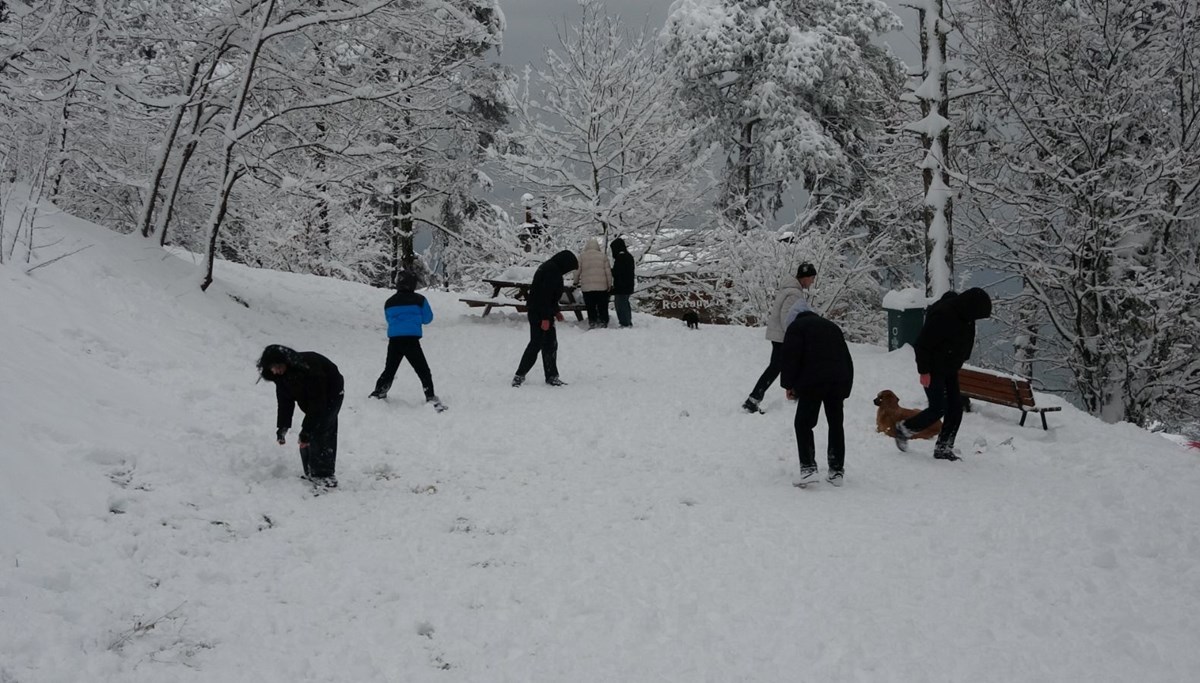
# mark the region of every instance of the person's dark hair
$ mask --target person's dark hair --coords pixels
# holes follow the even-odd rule
[[[796,279],[801,279],[807,277],[815,277],[817,274],[816,268],[813,264],[805,262],[799,265],[796,274]]]
[[[410,270],[401,270],[396,277],[396,289],[399,291],[410,292],[415,290],[419,283],[419,279],[416,273]]]
[[[290,368],[301,365],[297,352],[290,348],[282,345],[273,344],[266,347],[258,360],[256,366],[262,379],[274,382],[277,377],[270,372],[271,365],[282,364]]]

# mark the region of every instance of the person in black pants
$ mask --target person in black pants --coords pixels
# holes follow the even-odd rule
[[[541,354],[546,383],[556,387],[566,385],[559,377],[557,365],[557,338],[554,322],[562,319],[559,303],[564,289],[564,276],[578,267],[578,260],[570,250],[563,250],[553,256],[537,268],[526,298],[528,320],[530,328],[530,337],[512,381],[512,387],[519,387],[524,383],[526,375]]]
[[[991,297],[981,288],[971,288],[960,294],[948,292],[929,308],[922,328],[914,344],[915,356],[920,382],[927,396],[929,406],[920,413],[895,425],[895,442],[899,450],[907,451],[909,439],[941,418],[943,422],[934,450],[934,458],[951,461],[961,459],[954,451],[954,442],[961,424],[963,411],[957,372],[969,358],[974,345],[976,321],[990,317],[992,308]]]
[[[742,407],[748,413],[761,413],[760,404],[770,386],[780,374],[781,362],[781,347],[788,324],[785,319],[794,305],[800,301],[805,301],[806,293],[816,278],[816,269],[811,263],[803,263],[798,266],[795,278],[783,284],[777,293],[767,317],[766,339],[773,345],[768,365],[758,380]]]
[[[316,352],[298,352],[283,345],[268,345],[264,350],[257,363],[261,378],[275,385],[277,402],[277,443],[284,446],[286,432],[291,428],[294,411],[297,404],[304,414],[298,441],[304,476],[315,484],[329,488],[337,487],[335,472],[337,447],[338,415],[343,402],[344,380],[336,365],[326,357]]]
[[[800,477],[794,482],[799,487],[817,481],[816,449],[813,431],[820,411],[824,407],[828,431],[827,457],[828,461],[827,482],[840,487],[844,478],[845,439],[843,423],[843,402],[851,393],[854,372],[852,359],[841,329],[834,323],[807,309],[800,312],[788,326],[782,343],[780,382],[789,398],[797,401],[794,425],[800,463]]]
[[[407,358],[421,382],[426,401],[441,410],[445,409],[435,393],[431,372],[421,346],[423,325],[433,322],[433,313],[427,299],[422,295],[415,292],[417,281],[416,274],[409,271],[401,271],[397,276],[397,292],[387,299],[384,307],[385,317],[387,321],[389,341],[384,370],[377,380],[374,391],[368,396],[372,398],[385,399],[401,362]]]
[[[633,258],[629,252],[623,239],[617,238],[610,243],[610,248],[613,255],[612,276],[612,291],[618,323],[621,328],[627,328],[632,326],[630,299],[635,287],[635,266]]]

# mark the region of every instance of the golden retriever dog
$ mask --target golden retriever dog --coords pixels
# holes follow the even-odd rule
[[[921,412],[920,410],[901,407],[897,395],[890,390],[885,390],[879,392],[873,403],[878,407],[876,416],[877,432],[881,432],[890,437],[895,437],[895,423],[910,418]],[[940,419],[911,438],[926,439],[932,438],[939,434],[942,424]]]

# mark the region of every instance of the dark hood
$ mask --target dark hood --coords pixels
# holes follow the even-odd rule
[[[289,367],[305,367],[304,363],[296,351],[286,346],[274,344],[266,346],[256,365],[262,379],[273,382],[278,378],[269,371],[270,366],[281,363]]]
[[[980,288],[971,288],[958,295],[952,305],[961,318],[968,320],[979,320],[991,317],[992,305],[991,299],[986,291]]]
[[[557,253],[548,260],[555,265],[563,275],[578,268],[578,261],[574,253],[568,250],[564,250]]]
[[[627,246],[623,239],[617,238],[610,243],[610,250],[612,254],[617,255],[615,254],[627,253]]]

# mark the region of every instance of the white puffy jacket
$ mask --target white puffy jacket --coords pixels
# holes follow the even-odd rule
[[[804,291],[799,285],[798,281],[793,280],[791,284],[785,284],[778,292],[770,310],[767,320],[766,338],[770,341],[779,343],[783,342],[786,330],[784,319],[789,311],[797,301],[805,296]]]
[[[610,291],[612,284],[612,275],[607,256],[603,252],[598,241],[593,238],[588,240],[578,259],[579,265],[575,278],[575,283],[583,292],[602,291]]]

